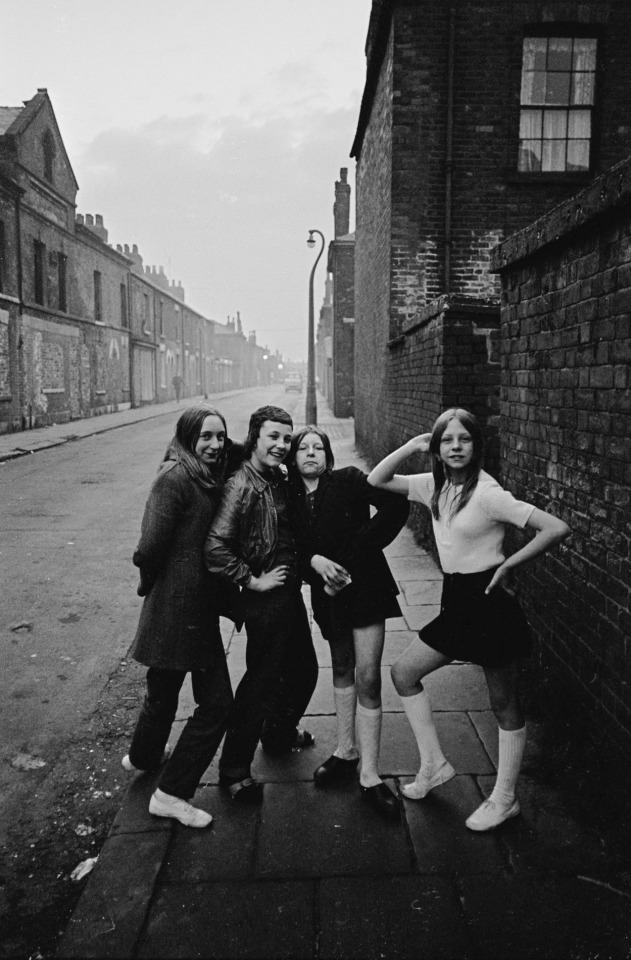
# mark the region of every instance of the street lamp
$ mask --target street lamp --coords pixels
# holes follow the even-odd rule
[[[319,252],[311,271],[309,285],[309,314],[308,337],[308,356],[306,402],[306,424],[317,424],[317,408],[315,386],[314,326],[314,300],[313,287],[315,270],[324,249],[325,241],[324,235],[318,230],[312,229],[306,244],[313,249],[316,242],[312,235],[316,234],[320,237],[321,245]]]

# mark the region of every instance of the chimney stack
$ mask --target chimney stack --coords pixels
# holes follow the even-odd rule
[[[349,233],[350,223],[350,195],[351,189],[347,181],[348,168],[341,168],[340,173],[340,180],[335,182],[335,200],[333,209],[334,217],[334,234],[335,238],[344,236]]]

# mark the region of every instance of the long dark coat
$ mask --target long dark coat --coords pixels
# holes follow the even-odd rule
[[[142,522],[141,537],[133,558],[134,564],[140,568],[141,582],[139,593],[146,594],[132,651],[133,658],[147,666],[186,671],[208,667],[216,662],[217,646],[222,644],[219,626],[220,584],[206,569],[203,557],[203,547],[210,524],[215,512],[221,489],[206,490],[194,482],[181,464],[171,460],[162,464],[150,492]]]
[[[395,538],[407,519],[410,506],[405,498],[375,488],[368,484],[366,476],[359,468],[350,466],[321,475],[316,491],[313,516],[308,510],[303,481],[294,469],[290,475],[290,497],[297,525],[304,577],[311,585],[313,613],[325,637],[330,638],[337,626],[364,626],[401,615],[397,600],[398,588],[382,551]],[[310,556],[319,554],[339,563],[349,571],[353,582],[332,599],[324,593],[322,578],[309,567]],[[376,512],[371,516],[371,506],[376,507]]]

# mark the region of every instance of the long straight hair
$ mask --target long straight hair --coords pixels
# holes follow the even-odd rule
[[[175,434],[166,451],[164,460],[175,460],[180,463],[194,482],[206,489],[214,489],[222,483],[225,473],[228,438],[225,418],[216,408],[204,403],[197,403],[184,410],[177,422]],[[211,467],[202,461],[195,451],[201,432],[204,421],[209,416],[217,416],[223,424],[225,435],[224,446],[217,463]]]
[[[315,425],[311,424],[299,429],[292,437],[289,455],[287,459],[289,467],[295,469],[298,473],[295,463],[296,456],[299,446],[307,435],[312,433],[316,435],[321,439],[325,454],[325,472],[330,474],[333,470],[335,461],[329,437],[324,430]]]
[[[439,499],[444,487],[452,483],[449,470],[440,457],[440,444],[445,431],[452,420],[457,419],[470,434],[473,442],[473,451],[471,461],[466,469],[465,479],[460,492],[454,501],[452,508],[452,516],[462,510],[469,501],[478,482],[484,449],[483,437],[477,418],[464,408],[452,407],[442,413],[434,423],[429,446],[429,451],[432,458],[432,470],[434,481],[434,489],[431,500],[431,513],[437,521],[440,517]]]

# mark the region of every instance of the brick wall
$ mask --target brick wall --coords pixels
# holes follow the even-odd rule
[[[474,412],[482,424],[486,445],[485,467],[493,476],[498,474],[499,441],[498,437],[500,365],[499,338],[499,309],[495,304],[444,296],[428,305],[405,330],[405,334],[391,344],[390,365],[392,372],[392,402],[393,418],[390,427],[397,440],[376,451],[375,460],[386,455],[393,447],[418,434],[428,431],[441,412],[451,406],[462,406]],[[410,524],[425,547],[435,554],[429,512],[412,504]],[[411,459],[405,466],[406,473],[428,470],[426,457],[419,457],[417,461]]]
[[[354,316],[355,312],[354,293],[354,242],[349,240],[331,242],[329,263],[333,276],[333,410],[335,417],[351,417],[354,412]]]
[[[390,270],[391,130],[392,120],[392,58],[390,37],[384,67],[379,78],[372,108],[370,127],[366,134],[356,173],[357,208],[356,213],[355,306],[355,399],[356,437],[359,444],[370,450],[373,437],[382,434],[389,414],[388,393],[384,360],[389,330],[390,288]]]
[[[624,161],[581,193],[499,247],[494,258],[503,286],[502,333],[501,447],[502,479],[514,494],[562,517],[573,528],[566,545],[520,570],[529,618],[536,634],[538,662],[567,697],[574,696],[600,730],[631,755],[631,509],[631,204],[631,161]]]
[[[399,344],[397,338],[429,329],[421,323],[426,307],[445,294],[499,304],[500,280],[488,269],[494,246],[573,194],[592,179],[594,173],[535,179],[516,175],[522,44],[526,24],[581,23],[599,33],[598,128],[595,143],[596,172],[631,154],[631,62],[629,58],[631,11],[628,3],[568,0],[461,0],[457,4],[429,0],[392,0],[391,4],[374,4],[367,82],[354,149],[357,160],[355,435],[368,457],[374,459],[404,440],[411,421],[425,419],[426,408],[413,409],[419,381],[429,377],[421,389],[446,397],[451,385],[438,379],[436,365],[428,372],[417,343]],[[456,354],[441,358],[441,371],[459,367],[457,340],[447,338],[441,348]],[[453,50],[452,149],[448,156],[449,81],[449,49]],[[495,374],[475,364],[475,379],[464,385],[470,395]]]

